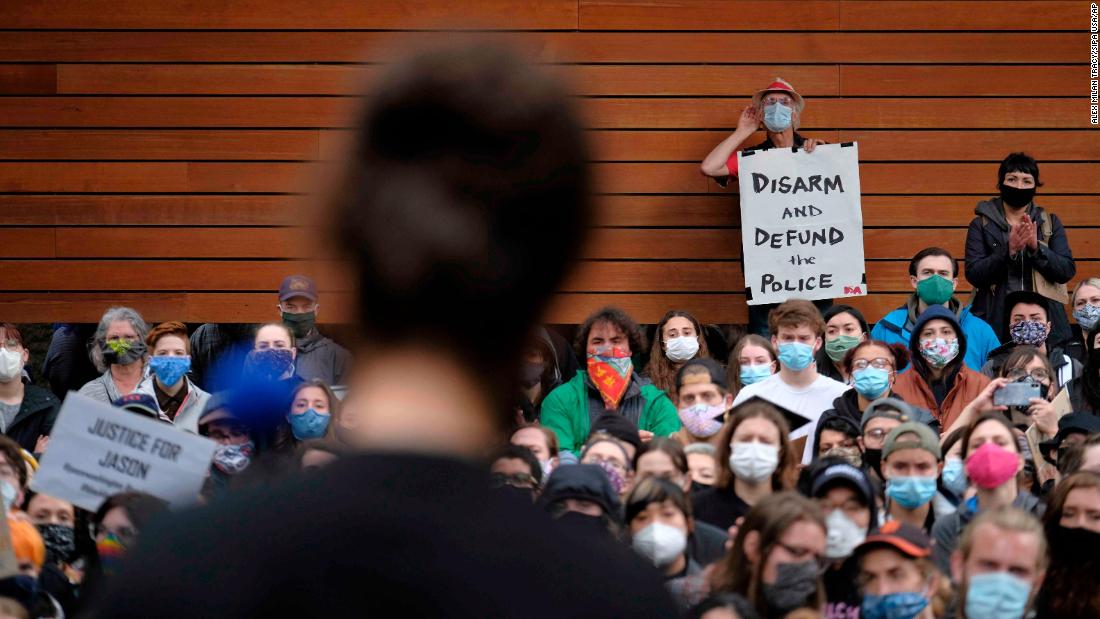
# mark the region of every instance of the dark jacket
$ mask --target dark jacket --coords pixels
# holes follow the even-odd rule
[[[1062,346],[1048,344],[1048,359],[1054,372],[1054,379],[1059,388],[1065,387],[1072,379],[1081,375],[1082,369],[1082,363],[1068,354]],[[1008,357],[1017,345],[1011,341],[1000,346],[991,353],[987,362],[981,369],[982,373],[991,378],[999,377]]]
[[[352,357],[349,351],[337,344],[331,339],[322,335],[315,329],[306,336],[296,340],[297,355],[295,360],[296,374],[306,380],[318,378],[324,381],[329,385],[345,385],[351,369]]]
[[[863,411],[859,410],[858,394],[853,388],[838,396],[833,402],[833,408],[824,412],[819,419],[814,438],[813,446],[814,454],[816,454],[820,445],[820,436],[826,421],[832,418],[840,418],[847,422],[851,431],[857,436],[862,435],[862,419]],[[911,420],[927,424],[938,433],[942,430],[940,424],[929,411],[918,406],[913,406],[918,418]],[[896,393],[888,393],[885,397],[891,397],[899,400],[906,401]]]
[[[991,325],[1001,341],[1008,341],[1005,301],[1006,294],[1018,290],[1034,291],[1032,273],[1035,269],[1050,282],[1067,283],[1076,275],[1076,268],[1063,225],[1055,214],[1049,213],[1052,228],[1048,245],[1039,244],[1035,253],[1025,248],[1014,258],[1010,257],[1008,241],[1010,228],[1005,216],[1002,202],[999,197],[988,201],[979,202],[975,209],[976,217],[971,221],[967,234],[965,250],[965,277],[975,288],[972,311]],[[1064,307],[1060,303],[1047,299],[1048,314],[1052,323],[1051,341],[1059,342],[1069,339],[1071,333]],[[1037,236],[1040,241],[1044,238],[1043,219],[1044,210],[1033,203],[1026,213],[1035,224]]]
[[[38,386],[27,384],[25,388],[24,395],[20,409],[10,426],[4,434],[15,441],[24,449],[30,453],[34,453],[38,437],[50,434],[60,409],[61,404],[57,397],[49,391]]]

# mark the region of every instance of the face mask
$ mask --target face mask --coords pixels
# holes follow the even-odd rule
[[[274,381],[279,379],[291,369],[293,364],[293,352],[290,348],[280,349],[271,348],[260,350],[253,350],[248,354],[245,365],[247,372],[254,377],[266,381]]]
[[[967,619],[1021,619],[1026,609],[1031,589],[1031,584],[1005,572],[994,572],[981,574],[969,577],[965,597],[965,612]]]
[[[922,280],[918,281],[916,290],[918,298],[927,305],[942,305],[951,299],[954,291],[954,287],[951,281],[939,275],[933,275]]]
[[[841,335],[834,339],[825,343],[826,354],[833,362],[838,363],[844,358],[848,351],[853,348],[861,342],[861,338],[847,335]]]
[[[104,362],[109,365],[129,365],[142,359],[147,349],[145,343],[139,340],[133,341],[123,338],[105,341],[101,349],[103,353]]]
[[[287,418],[292,430],[294,436],[299,440],[304,440],[315,439],[323,437],[331,419],[331,415],[327,414],[323,415],[311,408],[300,414],[290,414]]]
[[[810,561],[799,563],[781,563],[777,565],[777,575],[776,582],[772,584],[764,583],[762,587],[766,603],[771,611],[768,616],[784,616],[789,612],[806,604],[808,598],[817,591],[820,570],[816,561]]]
[[[969,484],[965,472],[965,465],[961,459],[953,457],[946,460],[944,468],[941,477],[944,487],[960,498],[964,495]]]
[[[252,440],[246,443],[238,445],[218,445],[214,453],[213,460],[213,465],[219,470],[227,475],[237,475],[246,469],[249,465],[255,449]]]
[[[700,346],[698,338],[691,336],[684,336],[669,339],[665,341],[666,355],[670,361],[677,362],[683,362],[693,358],[698,353]]]
[[[830,559],[840,559],[850,556],[856,547],[863,542],[866,537],[866,528],[860,526],[853,521],[840,509],[834,509],[825,520],[827,528],[827,539],[825,556]]]
[[[150,368],[159,380],[162,385],[171,386],[177,384],[190,369],[191,365],[191,356],[171,356],[157,355],[150,358]]]
[[[861,469],[863,462],[861,453],[857,447],[850,447],[836,446],[826,451],[822,456],[824,458],[839,458],[856,467]]]
[[[1100,306],[1086,304],[1073,312],[1073,316],[1083,331],[1087,332],[1092,330],[1100,320]]]
[[[18,494],[18,489],[13,485],[6,481],[0,481],[0,500],[1,498],[6,512],[10,513],[13,504]]]
[[[296,338],[302,338],[307,336],[313,329],[315,325],[316,314],[314,311],[301,313],[289,313],[284,311],[281,315],[283,323],[292,331]]]
[[[1049,330],[1047,323],[1039,321],[1028,320],[1024,320],[1013,324],[1010,328],[1010,335],[1013,342],[1020,345],[1026,345],[1037,346],[1042,345],[1046,341]]]
[[[626,479],[621,471],[608,462],[602,461],[596,463],[606,474],[615,493],[621,495],[625,489]]]
[[[1052,562],[1065,566],[1079,566],[1083,568],[1087,565],[1091,566],[1095,564],[1096,558],[1100,552],[1100,533],[1083,528],[1056,526],[1047,530],[1051,551]]]
[[[967,475],[978,487],[986,489],[995,489],[1014,477],[1019,466],[1019,456],[1015,452],[1007,450],[991,442],[986,442],[968,456],[965,466]]]
[[[864,461],[881,477],[881,449],[874,449],[868,448],[864,450],[863,457]]]
[[[11,351],[6,349],[0,349],[0,382],[9,382],[17,378],[21,377],[23,366],[23,357],[21,352]]]
[[[778,350],[780,363],[789,370],[797,372],[806,369],[813,362],[813,347],[809,345],[798,342],[789,342],[780,344]]]
[[[724,404],[710,406],[704,403],[699,403],[678,411],[681,422],[691,435],[700,438],[708,438],[716,434],[721,428],[723,424],[722,417],[725,412]]]
[[[46,562],[55,565],[72,562],[76,553],[75,531],[72,526],[60,524],[35,525],[43,539],[46,549]]]
[[[852,373],[854,387],[858,394],[869,400],[874,400],[884,395],[890,386],[889,380],[890,374],[889,370],[875,368],[870,366],[862,370],[857,370]]]
[[[544,483],[550,476],[554,469],[553,460],[540,460],[540,466],[542,473],[542,479]]]
[[[792,108],[778,103],[764,106],[763,121],[768,130],[774,133],[778,133],[783,131],[790,127],[792,123]]]
[[[760,381],[772,375],[771,364],[760,364],[758,365],[749,365],[741,367],[739,377],[743,385],[750,385]]]
[[[529,389],[540,382],[546,366],[544,363],[525,363],[522,367],[520,381],[523,388]]]
[[[587,372],[592,383],[598,390],[604,402],[606,408],[613,410],[618,408],[619,403],[628,387],[633,368],[629,353],[619,348],[610,348],[604,347],[593,353],[588,353],[587,364]]]
[[[687,537],[685,532],[678,528],[658,522],[654,522],[646,527],[633,537],[632,545],[635,550],[657,567],[663,567],[668,566],[684,553],[687,542]]]
[[[957,339],[948,340],[943,338],[934,338],[936,339],[920,340],[920,353],[932,367],[939,369],[943,368],[957,356],[959,352],[959,344]]]
[[[751,483],[758,483],[769,478],[777,468],[779,459],[778,447],[758,442],[746,442],[744,443],[733,443],[729,461],[730,467],[736,477]]]
[[[563,526],[569,529],[575,533],[578,533],[590,535],[594,533],[601,536],[605,536],[609,535],[609,531],[605,522],[602,516],[592,516],[574,511],[566,511],[557,517],[557,521]]]
[[[101,540],[97,540],[96,545],[97,554],[99,558],[100,567],[105,575],[115,575],[119,570],[122,560],[126,553],[126,548],[115,534],[109,532]]]
[[[885,495],[907,509],[914,509],[928,503],[935,495],[937,490],[935,477],[929,477],[906,476],[908,477],[897,477],[887,480]]]
[[[1035,187],[1023,188],[1024,189],[1009,186],[1002,183],[1000,187],[1000,191],[1003,202],[1007,205],[1014,208],[1022,208],[1031,203],[1035,195],[1036,191]]]
[[[929,601],[925,594],[917,592],[903,592],[884,595],[865,595],[860,610],[860,618],[865,619],[914,619],[928,606]]]

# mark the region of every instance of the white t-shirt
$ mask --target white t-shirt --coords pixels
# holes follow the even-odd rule
[[[757,396],[790,410],[811,420],[812,422],[790,433],[789,439],[793,440],[803,437],[811,437],[815,436],[818,419],[823,412],[832,408],[834,400],[851,387],[821,374],[808,388],[797,390],[782,381],[780,374],[776,373],[761,381],[744,387],[738,394],[734,402],[734,407],[752,397]],[[813,458],[812,440],[807,440],[802,459],[802,464],[809,464]]]

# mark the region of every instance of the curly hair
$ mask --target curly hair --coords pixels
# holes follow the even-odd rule
[[[577,331],[575,347],[579,359],[583,360],[587,358],[587,343],[590,332],[595,325],[601,323],[608,323],[620,329],[627,337],[632,355],[640,353],[645,350],[646,340],[644,335],[638,325],[629,315],[619,308],[608,306],[598,310],[589,316]]]

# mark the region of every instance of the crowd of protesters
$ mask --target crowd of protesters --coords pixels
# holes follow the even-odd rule
[[[850,306],[797,299],[752,311],[748,334],[728,340],[685,308],[673,308],[650,330],[613,306],[594,312],[567,340],[563,329],[531,324],[581,242],[587,197],[578,133],[570,108],[520,68],[477,49],[452,57],[427,55],[398,70],[363,119],[371,141],[338,209],[348,223],[337,235],[359,265],[360,327],[373,348],[357,358],[318,330],[319,292],[311,278],[295,274],[282,281],[271,322],[259,325],[148,323],[132,307],[108,307],[97,326],[59,325],[43,360],[31,359],[18,325],[0,323],[0,488],[19,574],[0,580],[0,617],[64,617],[101,607],[102,616],[341,616],[360,586],[375,600],[353,609],[418,615],[551,616],[825,617],[831,619],[1100,617],[1100,278],[1078,277],[1061,219],[1036,204],[1039,165],[1021,152],[1006,156],[997,173],[998,196],[978,204],[965,241],[964,274],[975,290],[971,303],[958,298],[960,262],[939,246],[917,251],[908,267],[913,294],[901,307],[876,318]],[[164,500],[136,491],[109,496],[94,513],[29,488],[65,397],[72,391],[211,440],[217,445],[198,503],[222,510],[173,519]],[[756,149],[819,146],[796,132],[805,102],[790,84],[776,79],[742,111],[737,130],[708,154],[701,171],[724,182],[737,175],[737,152],[762,123],[768,136]],[[412,141],[401,130],[436,139],[445,134],[496,144],[526,122],[540,131],[539,147],[498,160],[490,147],[465,160]],[[492,76],[476,83],[514,98],[499,112],[492,92],[450,97],[457,83],[424,78],[449,68]],[[485,205],[432,218],[443,187]],[[497,236],[444,240],[483,218]],[[405,191],[422,198],[397,219],[390,202]],[[523,183],[548,166],[567,171],[533,188]],[[429,277],[417,251],[453,266]],[[406,166],[420,147],[433,176]],[[431,455],[459,453],[475,468]],[[499,423],[477,412],[506,408]],[[407,118],[402,109],[448,112]],[[485,450],[484,436],[507,437]]]

